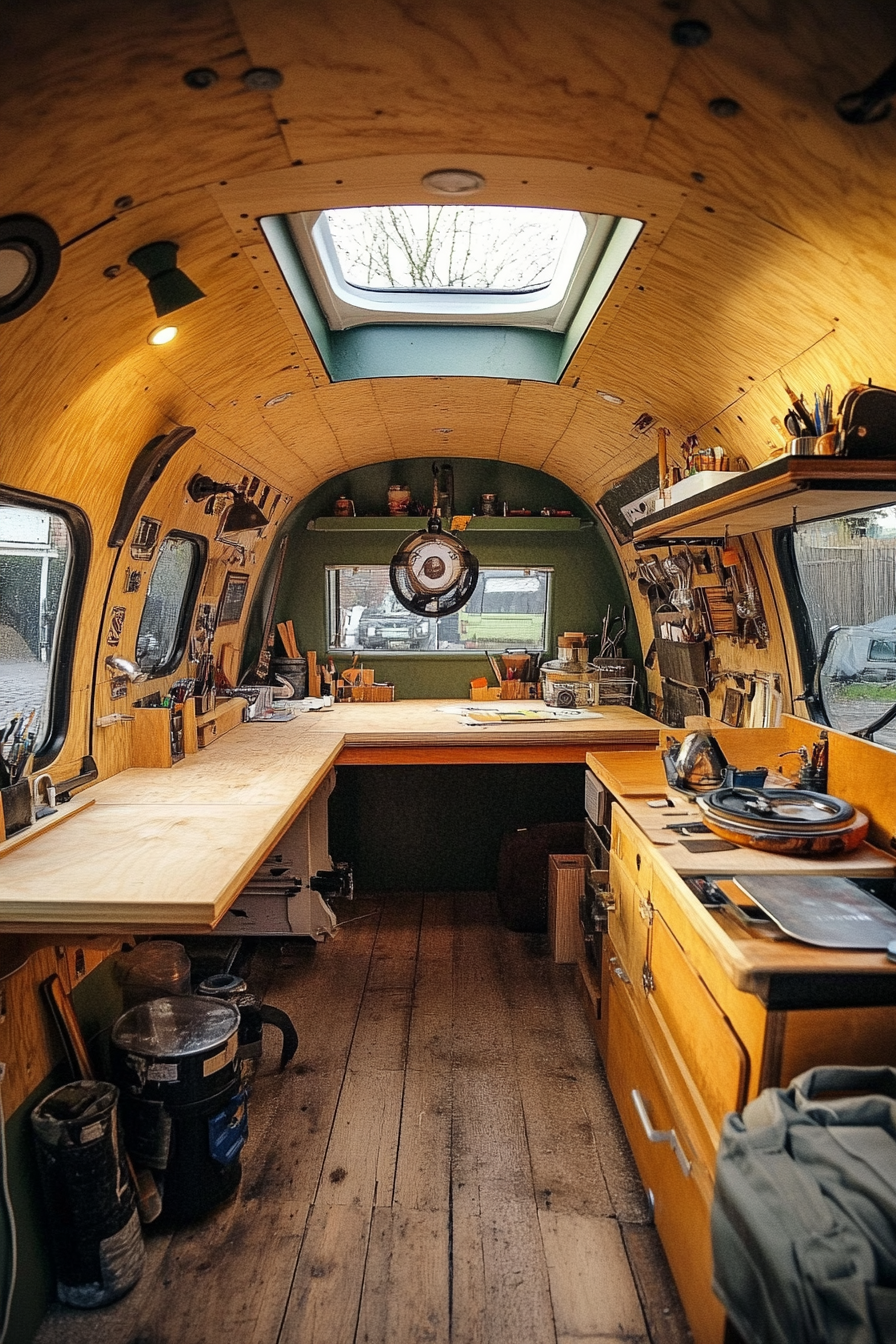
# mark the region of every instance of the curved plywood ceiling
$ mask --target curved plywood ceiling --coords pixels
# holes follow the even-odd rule
[[[894,201],[889,186],[896,118],[868,127],[848,126],[835,116],[835,98],[870,82],[896,52],[896,10],[883,0],[714,3],[705,7],[713,38],[697,50],[675,47],[668,34],[679,9],[646,1],[510,0],[487,7],[465,0],[298,5],[281,0],[120,5],[109,0],[45,3],[10,14],[6,50],[16,55],[5,75],[3,213],[34,212],[53,224],[65,245],[59,279],[42,304],[2,330],[6,384],[0,479],[84,502],[99,533],[108,525],[136,447],[173,422],[197,425],[197,440],[299,497],[333,474],[371,461],[429,453],[497,457],[548,470],[589,499],[655,449],[631,424],[645,410],[682,436],[694,430],[752,462],[764,459],[781,402],[781,371],[800,386],[894,381]],[[478,200],[618,211],[646,221],[639,242],[559,386],[478,378],[377,379],[331,385],[254,222],[269,210],[434,199],[420,184],[424,172],[447,165],[475,169],[487,179]],[[164,237],[180,244],[179,261],[208,297],[183,312],[179,340],[160,350],[145,344],[154,317],[142,277],[125,263],[134,247]],[[259,65],[283,74],[273,92],[248,89],[240,76]],[[182,75],[197,66],[214,69],[218,80],[203,90],[187,87]],[[719,96],[738,101],[740,115],[718,119],[706,105]]]

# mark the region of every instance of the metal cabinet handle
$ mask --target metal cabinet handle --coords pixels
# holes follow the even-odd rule
[[[683,1173],[686,1177],[690,1175],[691,1165],[680,1144],[674,1129],[664,1131],[653,1128],[650,1120],[645,1101],[637,1089],[633,1089],[631,1093],[632,1100],[646,1136],[651,1143],[668,1143],[676,1156]]]

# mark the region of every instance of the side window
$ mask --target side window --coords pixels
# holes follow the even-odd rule
[[[58,750],[66,731],[71,660],[83,587],[89,560],[89,529],[83,516],[75,509],[10,491],[0,491],[0,752],[5,766],[0,767],[1,781],[21,775],[30,756],[47,759]]]
[[[141,670],[153,676],[163,675],[174,670],[183,657],[204,563],[205,547],[201,538],[171,532],[161,543],[147,590],[136,642],[136,660]]]
[[[793,536],[793,550],[799,584],[811,632],[814,661],[824,654],[819,679],[823,711],[833,727],[849,732],[863,731],[896,707],[896,506],[849,514],[796,526]],[[875,732],[875,741],[896,748],[896,719]],[[832,626],[839,628],[828,638]]]

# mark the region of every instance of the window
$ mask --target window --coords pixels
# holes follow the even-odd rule
[[[819,677],[824,712],[833,727],[849,732],[865,729],[896,705],[896,506],[870,511],[853,513],[797,526],[793,535],[794,560],[810,629],[814,659],[825,653]],[[875,732],[875,741],[896,748],[896,721]],[[826,638],[832,626],[840,627],[826,643]]]
[[[75,631],[89,555],[89,529],[79,511],[8,490],[0,493],[0,740],[0,750],[8,771],[13,777],[22,771],[32,752],[40,765],[61,746],[67,722],[68,682]]]
[[[329,651],[373,651],[447,653],[524,648],[535,653],[546,649],[546,633],[551,570],[546,568],[480,569],[479,581],[468,604],[456,614],[438,619],[413,615],[402,606],[392,593],[387,565],[359,567],[332,567],[327,570]]]
[[[141,670],[155,676],[173,671],[182,658],[205,558],[205,543],[201,538],[172,533],[160,545],[157,560],[148,586],[136,642],[136,660]]]

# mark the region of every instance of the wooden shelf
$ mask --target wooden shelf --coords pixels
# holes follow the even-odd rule
[[[576,531],[595,525],[591,520],[574,517],[551,517],[533,515],[529,516],[505,517],[472,516],[464,531],[469,532],[497,532],[530,531],[543,532]],[[390,531],[407,535],[426,528],[427,518],[403,516],[363,517],[350,518],[322,516],[308,522],[308,530],[334,532]]]
[[[634,542],[657,541],[670,537],[701,539],[723,536],[726,527],[731,536],[766,530],[856,510],[877,508],[896,502],[896,460],[865,461],[841,458],[806,458],[785,456],[772,461],[652,515],[632,529]]]

